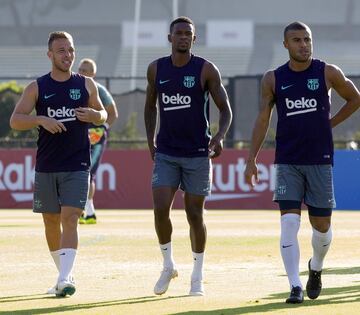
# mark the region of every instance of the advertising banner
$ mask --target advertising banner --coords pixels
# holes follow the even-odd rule
[[[152,209],[151,177],[152,173],[152,162],[148,150],[106,150],[96,176],[96,192],[94,200],[97,209]],[[247,154],[247,150],[224,150],[221,157],[213,160],[213,183],[211,196],[207,198],[206,209],[277,209],[277,204],[272,201],[272,197],[275,186],[275,168],[273,164],[274,150],[262,150],[258,158],[259,181],[253,190],[245,183],[244,171]],[[16,149],[0,150],[0,208],[31,208],[34,174],[35,150]],[[360,209],[360,195],[357,191],[358,183],[360,176],[360,153],[356,151],[337,151],[335,155],[334,182],[336,194],[337,209]],[[183,208],[183,192],[179,191],[176,196],[173,208]]]

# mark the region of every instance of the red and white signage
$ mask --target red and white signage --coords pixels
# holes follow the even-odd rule
[[[152,209],[151,183],[152,163],[148,150],[106,150],[96,176],[96,192],[94,200],[96,208],[107,209]],[[274,150],[263,150],[258,159],[259,181],[253,190],[245,183],[243,172],[247,155],[247,150],[224,150],[221,157],[213,160],[213,181],[212,194],[207,198],[206,209],[276,209],[276,205],[272,200],[272,194],[274,189],[275,175],[273,163]],[[10,149],[8,150],[0,150],[0,208],[31,208],[34,174],[35,150],[25,149]],[[183,208],[182,192],[178,191],[174,204],[174,208]]]

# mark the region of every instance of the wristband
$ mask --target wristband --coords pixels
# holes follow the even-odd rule
[[[103,125],[104,126],[106,130],[108,130],[110,126],[109,125],[106,121]]]

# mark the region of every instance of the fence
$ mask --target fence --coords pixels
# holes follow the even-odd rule
[[[145,100],[146,79],[143,77],[100,77],[96,79],[101,83],[107,86],[113,95],[119,111],[119,118],[113,126],[110,141],[110,147],[144,147],[146,135],[143,119],[143,111]],[[227,137],[227,146],[238,148],[246,148],[251,138],[251,133],[259,108],[259,97],[261,76],[238,76],[236,77],[224,77],[223,82],[228,93],[234,116],[232,124]],[[333,130],[334,138],[336,147],[341,148],[349,147],[353,140],[359,140],[360,115],[359,111]],[[16,142],[12,140],[0,139],[0,146],[16,146],[25,147],[32,146],[34,140],[21,139]],[[273,147],[276,124],[276,111],[274,111],[273,118],[271,122],[265,147]],[[216,130],[218,118],[218,112],[211,99],[210,112],[210,117],[212,130]],[[334,92],[331,98],[332,102],[331,114],[335,114],[343,104],[342,99]],[[24,85],[35,78],[26,77],[0,77],[0,82],[12,80],[16,80],[20,84]],[[121,132],[125,128],[132,128],[132,136],[122,137]],[[356,86],[360,86],[360,75],[351,77]],[[0,117],[0,124],[8,124],[7,117]],[[131,91],[129,87],[133,84],[137,87]]]

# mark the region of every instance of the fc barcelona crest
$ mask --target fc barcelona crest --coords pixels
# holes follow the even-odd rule
[[[69,95],[71,99],[76,100],[80,99],[81,95],[80,89],[70,89],[69,91]]]
[[[308,79],[307,84],[308,89],[313,90],[313,91],[318,89],[319,87],[319,79]]]
[[[192,88],[195,84],[195,77],[193,76],[184,76],[184,80],[183,82],[184,86],[188,88]]]

